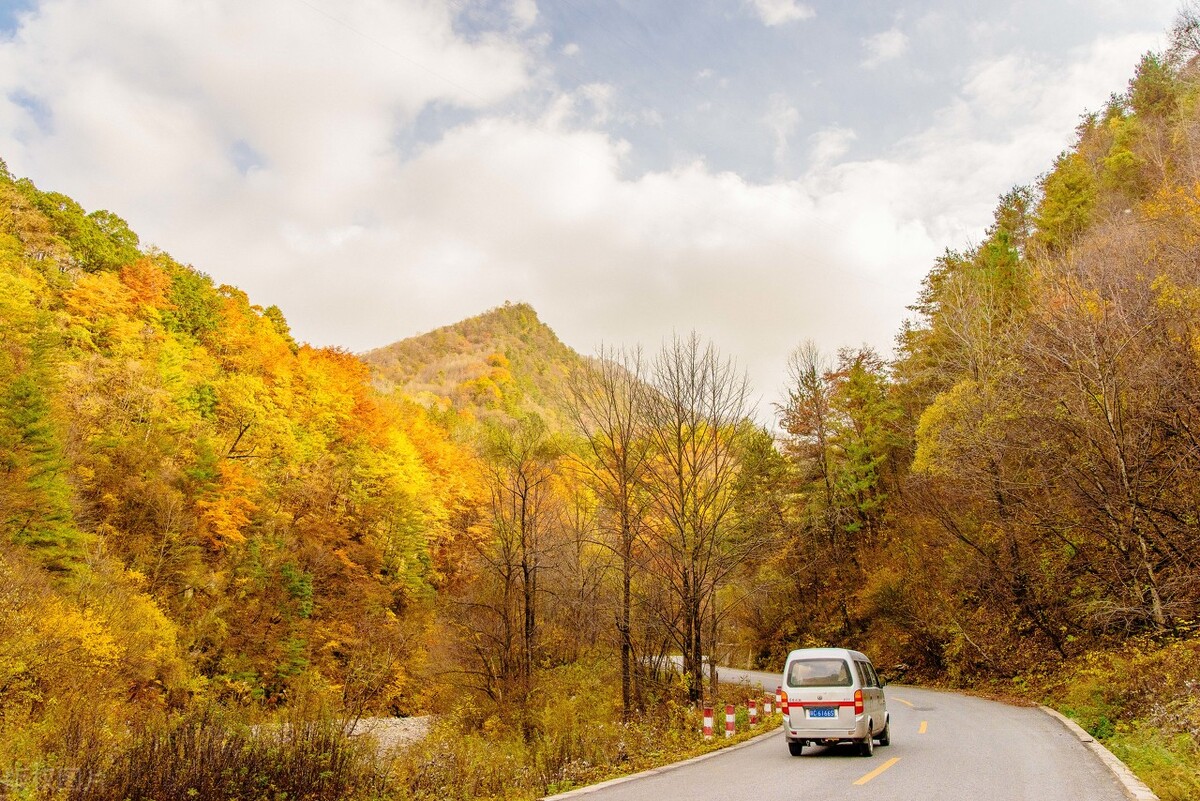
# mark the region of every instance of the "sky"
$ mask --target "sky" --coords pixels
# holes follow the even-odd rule
[[[14,175],[124,217],[147,245],[283,310],[298,340],[362,352],[513,302],[528,302],[568,345],[585,354],[605,346],[641,346],[651,354],[675,334],[696,331],[747,370],[765,423],[785,387],[787,354],[810,339],[825,353],[866,344],[887,356],[925,276],[941,253],[981,241],[999,196],[1016,185],[1034,184],[1073,139],[1081,116],[1125,89],[1143,52],[1163,49],[1179,0],[343,0],[0,0],[0,155]]]

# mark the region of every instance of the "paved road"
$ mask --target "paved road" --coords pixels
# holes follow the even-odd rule
[[[1021,708],[956,694],[898,686],[885,689],[892,718],[892,746],[876,747],[874,757],[864,758],[848,747],[807,747],[801,757],[791,757],[780,732],[761,737],[741,748],[587,793],[587,801],[681,800],[762,801],[916,800],[938,801],[1126,801],[1121,787],[1096,757],[1059,722],[1036,708]],[[759,681],[771,693],[779,680],[776,674],[753,673],[745,677],[752,684]],[[743,671],[721,670],[722,681],[738,681]]]
[[[781,673],[776,672],[772,673],[757,671],[742,670],[728,667],[718,667],[718,677],[721,682],[734,683],[746,683],[750,689],[757,690],[760,686],[765,693],[772,694],[781,683],[782,677]]]

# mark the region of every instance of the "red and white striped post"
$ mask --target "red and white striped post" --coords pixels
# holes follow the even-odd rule
[[[734,705],[730,704],[726,706],[726,711],[725,726],[726,724],[725,735],[727,739],[734,735],[736,730],[735,709]]]
[[[749,725],[753,727],[758,725],[758,713],[757,700],[752,698],[747,700],[748,710]]]
[[[763,702],[764,712],[764,716],[768,717],[772,715],[774,710],[772,698],[769,696],[764,696]]]
[[[703,735],[705,739],[712,739],[713,735],[713,708],[710,706],[706,706],[703,711]]]

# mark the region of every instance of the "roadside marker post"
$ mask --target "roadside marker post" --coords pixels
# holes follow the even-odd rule
[[[725,726],[726,724],[725,734],[726,738],[730,738],[734,736],[736,729],[735,709],[734,705],[730,704],[726,706],[726,711]]]
[[[758,713],[757,700],[752,698],[747,700],[748,710],[749,725],[753,727],[758,725]]]
[[[764,716],[768,717],[773,714],[773,705],[772,700],[769,696],[765,696],[763,700]]]
[[[703,735],[705,739],[712,739],[713,735],[713,708],[710,706],[706,706],[703,711]]]

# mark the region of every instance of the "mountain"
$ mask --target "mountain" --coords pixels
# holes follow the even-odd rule
[[[583,357],[561,342],[551,328],[541,321],[532,307],[524,303],[507,303],[480,315],[367,352],[360,357],[371,367],[376,388],[385,393],[400,391],[427,406],[446,406],[484,416],[534,411],[553,424],[563,422],[564,404],[562,389],[569,374],[583,362]]]

